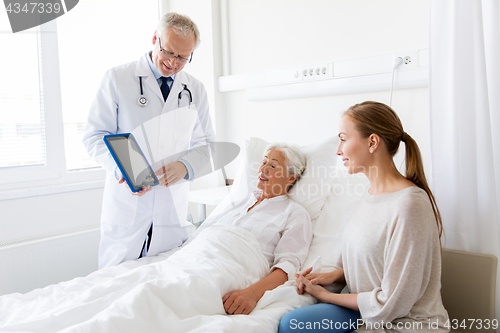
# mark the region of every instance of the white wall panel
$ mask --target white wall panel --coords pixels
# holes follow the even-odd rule
[[[89,190],[68,192],[36,196],[7,200],[0,200],[0,210],[1,214],[0,221],[0,244],[18,241],[35,237],[41,237],[58,233],[98,227],[100,223],[100,217],[102,202],[102,188]]]
[[[385,0],[322,1],[278,0],[272,1],[258,0],[252,1],[232,0],[228,1],[229,21],[230,75],[243,75],[276,71],[318,63],[328,63],[396,53],[402,50],[428,50],[429,1]],[[381,90],[336,95],[264,101],[250,101],[244,90],[223,93],[224,97],[229,141],[242,145],[248,136],[258,136],[269,140],[288,141],[305,144],[319,140],[328,136],[337,135],[337,125],[340,113],[352,105],[367,100],[374,100],[389,104],[390,92],[386,84]],[[394,90],[392,105],[402,120],[406,131],[416,139],[422,151],[427,175],[430,175],[429,99],[427,87]],[[230,176],[234,176],[235,164],[229,168]]]

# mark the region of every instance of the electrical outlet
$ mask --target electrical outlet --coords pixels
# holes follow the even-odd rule
[[[418,63],[416,54],[413,53],[415,52],[399,52],[393,55],[393,63],[394,65],[396,60],[399,56],[403,61],[402,64],[398,66],[397,70],[400,70],[413,69],[418,67]]]

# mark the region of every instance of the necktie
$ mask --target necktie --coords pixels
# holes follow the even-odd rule
[[[164,100],[165,102],[167,98],[170,91],[170,89],[168,83],[171,78],[169,77],[161,77],[162,84],[161,86],[161,90]]]
[[[141,258],[146,255],[149,249],[152,237],[152,234],[153,224],[151,224],[147,235],[140,253],[138,258]]]

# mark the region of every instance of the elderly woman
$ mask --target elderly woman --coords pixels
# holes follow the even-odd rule
[[[257,191],[249,194],[248,198],[238,204],[231,210],[217,216],[208,218],[197,231],[194,236],[213,225],[224,224],[239,226],[252,232],[257,239],[266,258],[271,268],[271,273],[260,281],[244,289],[231,291],[223,297],[224,308],[228,314],[247,314],[251,312],[265,291],[273,289],[285,282],[297,272],[307,256],[312,237],[312,227],[309,215],[303,207],[290,199],[286,194],[304,172],[306,160],[299,148],[285,143],[275,143],[268,146],[265,151],[258,175]]]
[[[239,202],[233,203],[220,214],[212,214],[181,247],[158,256],[129,261],[97,271],[86,277],[64,282],[25,294],[15,294],[0,296],[0,330],[37,332],[41,331],[90,332],[132,331],[136,332],[171,331],[179,332],[198,331],[212,332],[229,331],[261,332],[266,325],[273,330],[282,316],[296,306],[297,294],[295,288],[287,287],[264,294],[292,278],[306,259],[312,237],[312,228],[309,215],[303,207],[288,198],[287,193],[305,169],[305,157],[298,148],[284,144],[272,144],[265,150],[262,163],[259,169],[257,189]],[[225,314],[248,314],[255,309],[251,316],[228,316]],[[273,310],[263,311],[269,305]]]

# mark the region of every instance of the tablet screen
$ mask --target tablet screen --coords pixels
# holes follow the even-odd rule
[[[104,136],[106,143],[126,180],[133,189],[134,192],[138,191],[148,185],[153,186],[158,184],[158,181],[135,139],[131,134],[121,134],[117,135]]]

